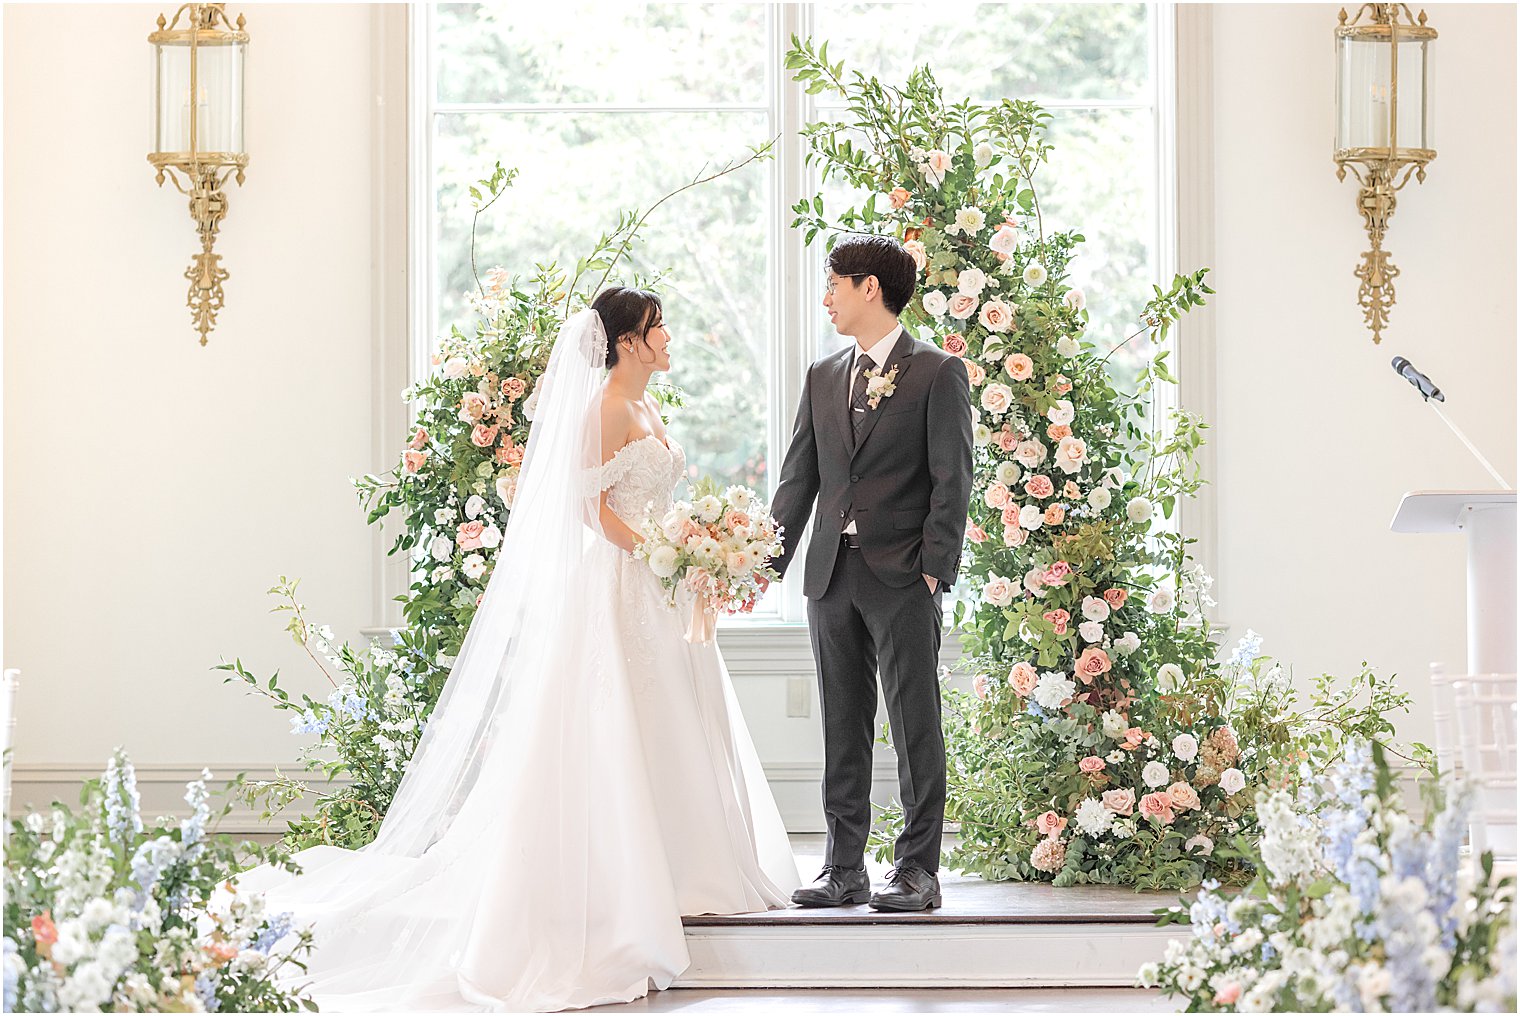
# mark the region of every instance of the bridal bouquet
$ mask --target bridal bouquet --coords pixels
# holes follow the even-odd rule
[[[692,501],[677,501],[662,518],[648,517],[641,526],[643,537],[633,554],[646,561],[666,591],[669,604],[674,607],[678,590],[684,589],[693,594],[692,616],[686,636],[689,642],[710,643],[714,636],[717,611],[729,613],[752,610],[765,584],[778,576],[767,562],[783,553],[780,527],[752,489],[735,485],[719,491],[709,479],[696,484]]]

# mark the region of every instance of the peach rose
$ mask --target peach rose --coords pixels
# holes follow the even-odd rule
[[[1041,474],[1035,474],[1026,479],[1025,490],[1029,496],[1040,499],[1049,498],[1054,492],[1054,484],[1048,476]]]
[[[1063,375],[1057,374],[1054,379],[1053,390],[1058,394],[1068,394],[1072,389],[1072,383]]]
[[[969,384],[973,387],[979,387],[986,379],[986,371],[980,364],[972,360],[965,360],[964,365],[967,371]]]
[[[1170,797],[1173,805],[1177,810],[1198,809],[1201,804],[1199,797],[1195,789],[1185,781],[1176,781],[1167,788],[1167,793]]]
[[[1135,801],[1134,790],[1129,788],[1106,791],[1102,793],[1101,798],[1104,807],[1115,814],[1121,816],[1128,816],[1132,814]]]
[[[461,399],[459,416],[462,422],[477,423],[483,418],[488,407],[485,398],[476,392],[466,392]]]
[[[203,951],[215,961],[215,965],[221,965],[229,962],[237,956],[238,948],[230,942],[220,941],[213,941],[203,946]]]
[[[1213,1001],[1217,1005],[1233,1005],[1238,1002],[1242,994],[1242,985],[1238,982],[1232,981],[1226,983],[1217,991]]]
[[[521,379],[517,377],[508,377],[502,384],[502,389],[507,398],[514,402],[525,394],[526,390],[526,383]]]
[[[967,351],[967,344],[965,338],[959,333],[951,333],[943,339],[943,347],[946,352],[958,357],[964,356]]]
[[[983,499],[987,507],[1000,510],[1007,506],[1011,499],[1011,494],[1006,486],[998,482],[992,482],[984,492]]]
[[[1090,755],[1080,760],[1078,764],[1081,772],[1091,775],[1101,772],[1105,769],[1106,765],[1105,761],[1102,757],[1095,755]]]
[[[1014,504],[1009,504],[1003,508],[1001,516],[1001,521],[1004,526],[1014,526],[1019,524],[1020,514],[1020,509],[1018,505]]]
[[[1077,499],[1080,495],[1080,490],[1075,482],[1069,480],[1065,482],[1062,490],[1063,496],[1068,499]]]
[[[951,316],[961,320],[967,319],[975,311],[978,301],[976,297],[961,293],[956,293],[949,301],[949,312]]]
[[[471,550],[483,547],[481,535],[485,527],[485,523],[480,520],[473,520],[462,523],[457,529],[456,540],[459,550]]]
[[[1123,607],[1128,597],[1128,591],[1122,588],[1111,588],[1104,591],[1102,595],[1104,599],[1112,610],[1117,610]]]
[[[903,248],[912,258],[918,271],[922,272],[927,266],[927,255],[925,246],[920,240],[908,240],[903,244]]]
[[[1044,524],[1053,526],[1061,524],[1064,520],[1065,509],[1060,505],[1051,505],[1044,511]]]
[[[1065,609],[1054,609],[1043,613],[1043,618],[1054,626],[1056,635],[1063,635],[1067,633],[1070,615]]]
[[[967,537],[974,543],[979,544],[983,542],[987,539],[987,533],[978,525],[973,523],[968,526]]]
[[[1019,441],[1018,437],[1010,430],[1005,427],[996,434],[996,442],[998,446],[1002,451],[1011,453],[1017,448]]]
[[[1079,657],[1076,664],[1076,673],[1084,682],[1090,684],[1093,679],[1109,672],[1112,665],[1108,656],[1104,650],[1097,646],[1088,646]]]
[[[888,195],[889,201],[893,209],[901,209],[906,206],[911,197],[911,193],[906,188],[898,187],[890,191]]]
[[[1058,442],[1063,438],[1071,435],[1071,429],[1068,425],[1060,424],[1049,424],[1046,429],[1047,436],[1052,440]]]
[[[1120,747],[1126,750],[1133,750],[1139,747],[1145,739],[1146,735],[1142,728],[1138,727],[1131,727],[1126,730],[1125,740],[1121,743]]]
[[[1013,666],[1007,678],[1009,686],[1021,697],[1027,697],[1033,692],[1038,680],[1038,675],[1034,667],[1026,661],[1021,661]]]
[[[1028,535],[1028,531],[1019,526],[1005,526],[1003,535],[1005,546],[1012,547],[1018,547],[1023,545],[1027,541]]]
[[[1037,817],[1036,826],[1041,833],[1049,838],[1057,836],[1066,828],[1067,820],[1051,809]]]
[[[520,466],[523,460],[524,454],[524,450],[523,446],[514,444],[508,451],[506,459],[508,464],[514,466]]]
[[[478,424],[471,430],[471,441],[475,446],[484,448],[489,447],[494,443],[500,429],[498,426],[487,426],[483,424]]]
[[[403,453],[404,468],[407,473],[417,473],[427,461],[428,455],[426,451],[408,450]]]
[[[31,920],[31,926],[36,944],[40,946],[51,946],[57,942],[57,932],[56,927],[52,919],[50,910],[45,910],[40,915],[36,915]]]
[[[494,454],[494,461],[499,465],[507,465],[509,460],[509,456],[514,449],[514,446],[510,444],[503,444],[496,447]]]
[[[973,679],[973,690],[978,699],[984,700],[988,697],[990,681],[986,674],[977,673]]]
[[[1005,361],[1005,369],[1011,378],[1018,381],[1028,380],[1033,374],[1033,363],[1030,357],[1022,353],[1012,353]]]
[[[423,449],[429,439],[429,435],[425,428],[419,427],[413,436],[408,446],[412,449]]]
[[[1159,791],[1147,794],[1139,801],[1141,815],[1148,818],[1154,817],[1161,819],[1163,824],[1170,825],[1174,819],[1172,800],[1166,792]]]

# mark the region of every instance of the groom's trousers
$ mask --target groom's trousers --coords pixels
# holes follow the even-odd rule
[[[883,584],[866,564],[859,550],[842,546],[825,594],[808,600],[809,628],[818,671],[825,746],[823,797],[828,836],[824,863],[854,868],[862,866],[871,820],[872,761],[879,671],[895,751],[905,825],[895,844],[895,863],[916,862],[930,872],[938,871],[946,791],[945,760],[937,663],[942,639],[942,586],[932,593],[921,577],[902,589]]]

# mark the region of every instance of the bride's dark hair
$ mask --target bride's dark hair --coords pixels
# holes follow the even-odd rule
[[[662,305],[658,295],[646,290],[618,287],[612,287],[601,292],[594,298],[591,307],[599,316],[608,339],[607,368],[615,367],[619,357],[618,340],[623,336],[631,333],[642,340],[662,312]]]

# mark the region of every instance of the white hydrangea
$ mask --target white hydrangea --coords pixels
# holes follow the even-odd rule
[[[1091,836],[1101,835],[1111,828],[1115,816],[1098,798],[1088,797],[1079,804],[1075,812],[1076,823],[1084,832]]]
[[[1052,710],[1061,708],[1062,704],[1075,693],[1076,688],[1075,683],[1062,672],[1048,671],[1040,675],[1033,694],[1035,701],[1043,707]]]

